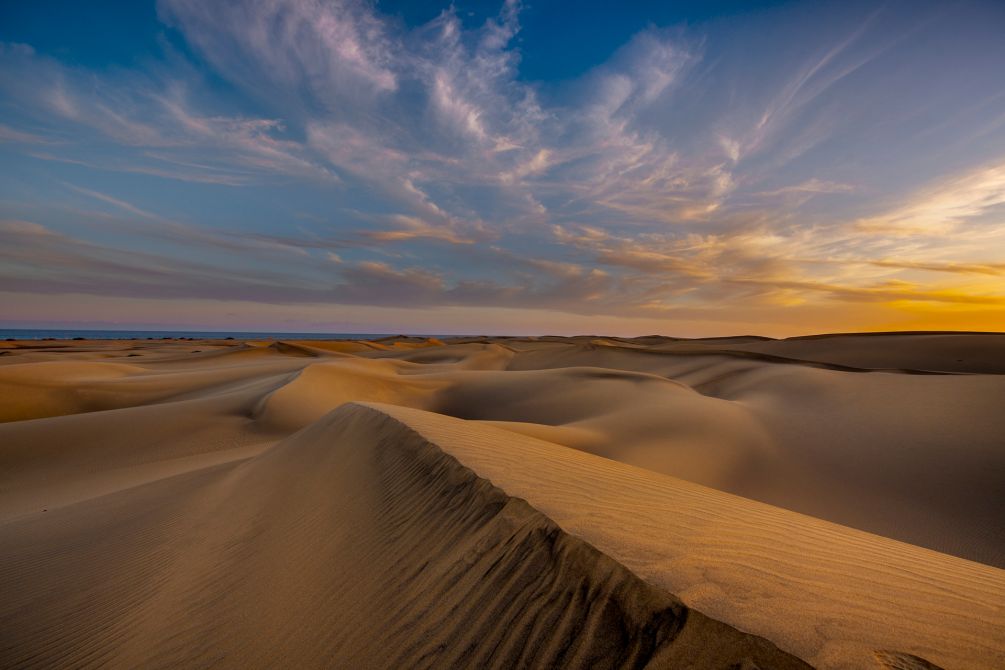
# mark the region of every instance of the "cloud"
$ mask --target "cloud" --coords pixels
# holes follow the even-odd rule
[[[989,52],[977,63],[961,49],[919,49],[922,44],[946,45],[944,32],[917,33],[926,21],[892,6],[870,13],[836,6],[817,15],[793,7],[748,14],[731,22],[642,29],[606,61],[568,81],[531,82],[522,77],[521,5],[502,1],[497,14],[474,26],[450,6],[424,25],[409,26],[366,0],[243,0],[225,3],[162,0],[158,14],[190,47],[136,67],[97,70],[63,62],[23,45],[0,46],[0,94],[12,103],[0,111],[0,152],[25,193],[3,203],[6,219],[44,223],[42,230],[12,227],[1,233],[15,241],[0,257],[19,269],[4,276],[24,290],[181,299],[191,295],[268,303],[531,308],[626,317],[756,310],[919,303],[987,305],[999,300],[1002,264],[989,254],[1005,234],[997,215],[1005,204],[1004,127],[993,96],[973,94],[999,81],[992,69],[997,41],[974,42]],[[166,199],[151,204],[143,180],[166,179],[161,192],[172,194],[170,217],[156,215]],[[969,101],[966,130],[948,122],[961,100]],[[76,194],[96,202],[88,210]]]
[[[1005,163],[999,163],[949,178],[920,190],[911,196],[906,203],[886,213],[858,220],[855,227],[862,232],[898,235],[942,235],[952,232],[969,220],[979,218],[1005,205]]]
[[[155,299],[182,298],[198,294],[203,299],[251,301],[274,304],[313,304],[322,303],[411,307],[445,304],[479,306],[488,301],[517,306],[527,303],[542,306],[559,302],[573,306],[596,290],[604,275],[587,269],[584,274],[566,274],[561,282],[544,285],[507,285],[492,281],[450,281],[441,274],[421,267],[397,266],[377,261],[348,262],[329,253],[322,258],[300,260],[300,274],[270,272],[255,264],[230,268],[173,255],[164,247],[159,253],[103,247],[54,231],[33,222],[0,220],[0,238],[4,251],[0,274],[6,290],[49,294],[68,293]]]
[[[876,260],[868,263],[881,267],[938,272],[957,274],[972,274],[996,276],[1005,275],[1005,263],[947,263]]]
[[[473,244],[486,238],[486,232],[484,228],[472,230],[467,234],[449,227],[432,225],[418,218],[404,215],[395,215],[388,217],[389,221],[400,226],[395,230],[365,231],[361,234],[366,238],[376,241],[383,242],[404,241],[418,239],[431,239],[461,245]]]
[[[312,159],[309,150],[300,144],[278,137],[284,130],[282,122],[270,118],[201,114],[191,109],[187,91],[190,83],[162,74],[97,74],[80,71],[31,52],[0,52],[0,91],[28,110],[36,122],[61,128],[57,137],[6,126],[6,134],[23,143],[56,145],[40,156],[48,160],[81,160],[68,152],[79,151],[78,144],[92,138],[102,140],[130,153],[128,171],[177,178],[176,173],[169,173],[150,163],[147,151],[155,150],[184,162],[187,156],[200,156],[217,165],[203,166],[203,181],[212,180],[212,170],[281,174],[325,180],[336,179],[335,175]]]
[[[166,20],[181,29],[192,44],[217,70],[247,88],[258,91],[278,89],[288,96],[299,96],[306,90],[312,104],[325,108],[337,108],[343,98],[394,91],[398,84],[392,61],[401,45],[389,35],[384,24],[371,12],[368,4],[351,0],[279,2],[256,0],[238,3],[206,3],[189,0],[170,0],[159,4],[160,15]]]
[[[43,237],[51,235],[50,231],[40,224],[21,220],[4,220],[0,219],[0,233],[10,235],[27,237]]]
[[[34,133],[15,129],[0,123],[0,142],[9,142],[13,143],[42,145],[54,143],[54,140]]]
[[[102,171],[148,175],[187,182],[233,186],[246,185],[250,180],[250,175],[244,174],[236,174],[214,168],[210,166],[196,166],[188,163],[189,169],[179,170],[140,164],[112,162],[105,163],[62,156],[57,156],[50,153],[31,151],[24,154],[39,160],[70,164]],[[168,160],[167,163],[177,162]],[[190,169],[194,166],[196,170]]]
[[[821,54],[810,57],[767,105],[751,129],[738,153],[742,156],[759,151],[770,141],[783,132],[791,123],[792,117],[836,84],[870,62],[884,50],[884,46],[868,48],[854,53],[851,48],[861,40],[879,14],[878,9],[858,25],[847,35],[840,39]]]
[[[128,202],[100,192],[88,189],[63,182],[64,186],[76,192],[112,205],[127,212],[143,218],[152,219],[156,219],[161,218],[156,215],[140,208]]]
[[[759,192],[757,195],[766,196],[776,196],[790,194],[815,194],[848,193],[852,192],[856,190],[853,185],[822,180],[815,178],[810,179],[790,186],[787,186],[772,190]]]

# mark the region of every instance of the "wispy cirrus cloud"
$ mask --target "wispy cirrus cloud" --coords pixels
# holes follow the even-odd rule
[[[393,64],[394,54],[402,45],[389,33],[386,25],[375,16],[369,4],[354,0],[287,2],[256,0],[240,3],[205,3],[186,0],[159,3],[159,10],[163,18],[182,29],[186,37],[214,68],[246,88],[263,92],[277,90],[289,101],[331,110],[341,108],[345,99],[393,91],[399,86]]]
[[[941,235],[953,232],[969,220],[991,214],[996,211],[1005,213],[1005,163],[980,168],[942,180],[911,195],[906,203],[888,212],[856,221],[856,227],[863,232],[899,235]]]
[[[0,123],[0,142],[8,142],[33,145],[42,145],[54,143],[56,140],[48,138],[38,134],[21,130],[17,130],[6,125]]]
[[[906,261],[878,260],[868,261],[873,265],[898,269],[906,269],[957,274],[971,274],[997,276],[1005,274],[1005,262],[1001,263],[949,263]]]
[[[110,195],[64,182],[63,185],[67,188],[75,192],[88,196],[142,218],[149,219],[156,219],[160,217],[150,212],[144,210],[124,200],[114,197]]]
[[[475,223],[468,223],[463,230],[454,230],[449,227],[440,225],[434,225],[415,217],[404,215],[392,215],[387,218],[389,223],[394,224],[394,229],[366,231],[361,234],[366,238],[380,242],[405,241],[419,239],[426,239],[437,240],[457,245],[466,245],[489,239],[492,235],[486,226]]]
[[[24,154],[39,160],[71,164],[102,171],[147,175],[188,182],[234,186],[244,185],[250,180],[251,175],[216,169],[209,166],[195,166],[191,164],[184,170],[173,169],[147,164],[139,164],[119,161],[99,162],[74,158],[67,156],[58,156],[50,153],[35,151],[29,151]],[[165,161],[170,164],[174,161]]]
[[[850,193],[856,190],[854,185],[827,181],[814,178],[812,178],[799,183],[781,187],[773,190],[760,192],[756,195],[768,197],[792,194],[817,194]]]
[[[241,115],[206,115],[192,110],[186,90],[189,84],[168,74],[131,73],[123,75],[100,75],[81,71],[40,55],[29,49],[0,49],[3,71],[0,75],[0,92],[17,102],[24,112],[49,127],[59,128],[58,135],[46,135],[36,129],[30,136],[33,144],[60,144],[60,150],[71,152],[82,141],[100,141],[130,154],[132,171],[145,169],[156,177],[157,166],[148,166],[144,152],[150,150],[173,153],[179,159],[189,156],[201,156],[222,166],[235,167],[261,174],[280,174],[325,180],[336,178],[329,170],[312,161],[307,150],[300,144],[281,138],[283,123],[275,119],[249,117]],[[48,147],[45,158],[71,160],[74,156],[58,156],[55,147]]]

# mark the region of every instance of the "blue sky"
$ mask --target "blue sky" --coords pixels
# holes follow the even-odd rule
[[[459,2],[455,3],[165,0],[158,3],[4,2],[0,9],[0,316],[5,326],[179,327],[397,332],[791,334],[828,330],[1005,327],[1005,14],[1001,2],[782,2],[576,3]]]

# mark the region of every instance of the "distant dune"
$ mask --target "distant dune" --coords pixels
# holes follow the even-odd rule
[[[0,667],[384,667],[989,668],[1005,668],[1005,412],[1005,334],[912,333],[896,335],[839,335],[781,340],[747,337],[688,340],[672,338],[387,338],[374,342],[85,341],[3,343],[0,374]]]

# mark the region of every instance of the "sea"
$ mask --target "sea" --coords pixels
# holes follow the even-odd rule
[[[69,339],[78,338],[104,340],[138,340],[171,338],[176,339],[184,338],[205,339],[263,340],[270,339],[280,340],[303,339],[323,340],[376,339],[397,335],[392,333],[319,333],[236,331],[186,331],[164,330],[98,330],[76,329],[0,329],[0,340],[14,339],[19,340]],[[424,337],[450,337],[441,335],[420,335]]]

